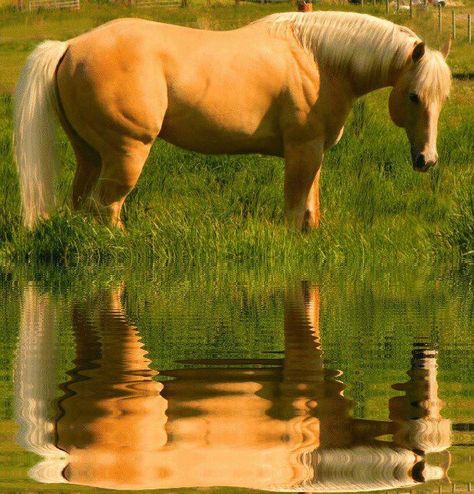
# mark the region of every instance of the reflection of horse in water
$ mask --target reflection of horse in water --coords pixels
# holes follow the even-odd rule
[[[283,360],[207,361],[208,368],[186,368],[161,373],[175,379],[159,382],[154,379],[159,372],[152,370],[137,329],[128,322],[121,304],[121,289],[114,290],[73,307],[73,323],[76,346],[75,368],[58,404],[60,415],[47,417],[44,404],[54,401],[54,388],[41,382],[41,375],[50,382],[54,375],[36,372],[50,356],[50,346],[41,345],[41,340],[53,332],[44,321],[45,298],[28,287],[19,345],[16,391],[18,419],[21,425],[19,440],[23,446],[47,457],[30,471],[32,477],[44,482],[69,482],[75,484],[124,489],[231,486],[270,490],[353,491],[409,487],[426,480],[443,478],[447,468],[429,465],[424,454],[449,447],[450,423],[440,416],[441,402],[437,399],[436,354],[428,348],[414,351],[409,383],[395,386],[406,394],[390,401],[390,422],[352,418],[352,401],[344,397],[344,385],[338,378],[341,372],[325,369],[322,357],[319,327],[319,288],[303,284],[287,291],[285,297],[285,354]],[[392,440],[381,441],[378,436],[392,434]],[[216,364],[225,364],[226,368],[214,368]],[[31,346],[37,351],[25,354]],[[41,396],[40,389],[51,396]],[[32,324],[37,318],[42,324]]]

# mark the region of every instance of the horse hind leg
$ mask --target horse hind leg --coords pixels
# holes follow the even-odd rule
[[[89,207],[98,217],[102,222],[108,225],[123,228],[123,224],[120,217],[120,213],[124,202],[127,196],[135,186],[137,182],[149,153],[152,144],[147,144],[139,143],[128,149],[107,153],[102,153],[102,165],[100,174],[89,199]]]
[[[72,142],[76,158],[77,165],[73,183],[72,203],[74,211],[80,209],[86,204],[92,191],[96,184],[101,172],[102,164],[100,154],[94,149],[82,140],[75,139]]]

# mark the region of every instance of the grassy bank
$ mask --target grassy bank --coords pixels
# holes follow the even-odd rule
[[[446,259],[474,259],[474,84],[472,80],[455,80],[451,97],[441,117],[439,142],[440,166],[430,174],[417,174],[411,168],[408,143],[403,132],[390,122],[387,109],[387,91],[378,92],[357,103],[341,143],[328,153],[323,166],[322,187],[323,227],[318,231],[305,236],[287,231],[283,224],[283,162],[279,159],[256,156],[207,156],[186,152],[161,142],[156,143],[137,187],[127,201],[124,213],[127,229],[125,234],[102,227],[84,216],[71,214],[67,208],[74,169],[73,154],[63,137],[59,144],[64,168],[59,189],[60,211],[30,234],[21,227],[18,188],[11,152],[11,91],[18,71],[26,55],[39,40],[49,38],[66,39],[114,17],[133,15],[206,28],[232,28],[276,10],[291,9],[290,5],[242,5],[238,7],[229,4],[207,7],[129,11],[120,6],[90,5],[73,15],[65,12],[17,13],[7,9],[3,12],[6,21],[0,29],[0,54],[5,61],[0,70],[0,85],[3,90],[0,105],[0,257],[3,262],[48,261],[67,263],[130,261],[152,258],[158,263],[217,261],[270,261],[289,264],[311,261],[352,261],[413,262]],[[432,13],[419,13],[411,22],[406,15],[393,16],[393,21],[406,21],[435,47],[441,41],[434,32]],[[455,42],[450,63],[454,72],[459,75],[473,73],[472,47],[461,41]],[[382,14],[383,7],[372,7],[372,12]]]

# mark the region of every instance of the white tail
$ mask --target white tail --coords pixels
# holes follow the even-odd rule
[[[31,283],[24,289],[20,325],[14,369],[15,415],[19,428],[17,440],[22,447],[39,455],[46,456],[57,455],[58,451],[54,444],[54,419],[57,414],[55,399],[58,386],[56,375],[56,362],[54,352],[57,338],[55,321],[56,317],[56,309],[48,294],[43,294]]]
[[[17,86],[15,96],[14,130],[15,156],[19,174],[21,195],[23,207],[24,223],[26,227],[32,228],[39,217],[46,217],[54,204],[54,187],[59,165],[55,150],[56,111],[58,103],[56,94],[55,73],[58,63],[66,51],[68,46],[67,42],[53,41],[46,41],[38,46],[28,58],[22,70]]]
[[[61,473],[68,464],[67,453],[55,446],[55,419],[58,412],[56,402],[58,387],[57,368],[55,356],[55,350],[57,343],[57,310],[50,295],[41,293],[34,284],[29,284],[24,290],[20,325],[14,369],[15,418],[19,426],[17,441],[21,447],[43,457],[43,461],[37,464],[28,471],[29,477],[40,482],[66,482]]]

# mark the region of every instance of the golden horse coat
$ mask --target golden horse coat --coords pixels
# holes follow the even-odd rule
[[[154,141],[157,137],[184,148],[205,153],[260,153],[284,157],[285,161],[285,212],[288,223],[301,230],[319,225],[319,176],[324,152],[340,139],[345,121],[356,98],[381,87],[394,86],[390,101],[391,115],[396,124],[405,128],[411,145],[414,168],[424,171],[436,163],[437,119],[450,85],[450,72],[441,54],[427,49],[422,41],[411,31],[387,21],[366,15],[337,12],[316,12],[309,14],[277,14],[232,31],[220,32],[199,30],[136,19],[115,20],[66,42],[45,42],[31,55],[21,75],[16,98],[16,153],[27,227],[33,225],[37,218],[48,214],[53,190],[49,184],[56,173],[46,139],[39,142],[32,140],[53,117],[47,112],[54,107],[71,142],[77,158],[77,168],[73,189],[73,206],[89,208],[110,224],[121,225],[120,210],[127,195],[135,186]]]

